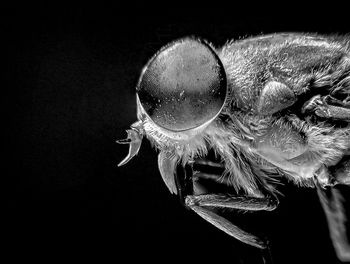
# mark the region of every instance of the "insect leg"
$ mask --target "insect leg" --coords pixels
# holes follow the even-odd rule
[[[257,237],[242,230],[223,217],[218,215],[210,209],[191,203],[190,199],[186,199],[186,205],[204,219],[229,235],[239,240],[244,243],[251,245],[255,247],[263,249],[267,247],[266,243]]]
[[[332,176],[335,181],[335,184],[349,185],[350,187],[350,155],[347,155],[343,157],[343,158],[339,163],[334,166],[329,168],[330,172]]]
[[[261,249],[265,249],[268,247],[267,242],[241,229],[228,220],[224,217],[217,214],[216,211],[217,208],[225,208],[249,210],[257,211],[260,210],[273,210],[277,205],[272,199],[268,198],[238,197],[227,195],[206,194],[198,195],[190,195],[197,188],[198,183],[192,179],[192,167],[190,166],[186,167],[178,166],[176,177],[175,176],[178,193],[185,206],[195,212],[204,219],[229,235],[245,243]]]
[[[330,186],[322,187],[319,181],[317,179],[315,183],[317,188],[317,192],[323,209],[328,223],[330,237],[338,259],[345,262],[350,261],[350,240],[347,234],[347,219],[345,211],[347,207],[345,204],[346,202],[342,194],[342,189],[338,188],[338,186]],[[334,185],[350,185],[350,156],[346,155],[338,164],[329,168],[328,172],[334,182]]]
[[[318,171],[317,176],[317,184],[318,184],[322,187],[332,187],[336,185],[346,185],[350,186],[350,155],[345,155],[336,165],[328,167],[323,167],[322,169]]]
[[[175,179],[175,184],[180,201],[186,207],[185,203],[185,199],[188,194],[192,194],[194,189],[192,175],[193,175],[192,164],[186,164],[184,167],[180,165],[179,164],[176,168]]]
[[[254,211],[267,210],[272,210],[276,208],[277,204],[273,199],[267,198],[262,198],[237,196],[222,194],[203,194],[199,195],[187,195],[185,199],[185,205],[191,209],[204,219],[229,235],[242,242],[261,249],[264,249],[268,248],[267,241],[245,231],[235,225],[230,221],[216,212],[220,208],[237,209]],[[198,189],[200,188],[195,186],[200,183],[194,181],[194,190]]]
[[[252,197],[236,196],[225,194],[205,194],[203,195],[188,195],[186,198],[186,204],[193,204],[198,206],[202,206],[220,208],[226,208],[243,210],[254,211],[259,211],[263,210],[270,211],[274,210],[278,205],[278,200],[273,198],[267,197],[262,198]]]
[[[206,159],[198,159],[194,161],[196,162],[195,163],[200,165],[204,165],[218,168],[225,168],[224,164],[216,162],[211,161]]]
[[[329,95],[322,97],[320,95],[316,95],[303,105],[302,111],[303,113],[308,112],[314,112],[318,116],[324,118],[346,121],[350,122],[350,103],[341,101],[336,99]]]
[[[340,260],[345,262],[350,261],[350,242],[347,236],[347,232],[345,211],[344,200],[340,190],[333,187],[322,188],[320,184],[316,181],[317,192],[326,217],[328,223],[329,233],[337,256]]]

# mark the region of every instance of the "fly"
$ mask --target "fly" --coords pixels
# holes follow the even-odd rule
[[[346,37],[309,34],[280,33],[229,42],[220,48],[215,48],[210,42],[194,37],[182,38],[167,45],[154,55],[143,70],[136,87],[137,120],[127,132],[128,138],[116,142],[129,144],[129,154],[118,166],[124,165],[138,153],[143,137],[147,138],[159,151],[158,164],[161,176],[170,192],[178,195],[184,204],[214,226],[241,241],[259,248],[267,248],[267,242],[241,229],[219,214],[216,209],[226,208],[250,211],[274,210],[278,204],[276,185],[282,175],[298,186],[316,187],[328,221],[332,241],[339,259],[345,261],[350,260],[350,245],[345,230],[345,221],[340,194],[335,185],[350,185],[350,40]],[[197,179],[209,179],[225,185],[233,192],[217,193],[208,191]],[[200,165],[223,170],[219,173],[208,173],[195,169]],[[208,159],[209,152],[213,152],[216,159]]]

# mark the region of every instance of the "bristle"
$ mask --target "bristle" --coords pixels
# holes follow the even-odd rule
[[[252,151],[250,147],[255,137],[265,133],[266,130],[272,125],[283,128],[287,131],[294,130],[305,136],[305,141],[313,158],[328,166],[334,164],[342,155],[345,149],[350,149],[350,131],[348,128],[344,129],[337,129],[325,124],[311,125],[293,115],[279,118],[273,118],[269,117],[261,118],[248,114],[244,115],[237,110],[234,116],[224,109],[219,118],[216,119],[202,131],[194,136],[189,140],[174,140],[161,133],[153,124],[144,120],[144,127],[148,138],[154,146],[161,150],[166,150],[174,153],[178,158],[180,163],[184,165],[190,161],[199,158],[205,158],[209,150],[213,150],[216,156],[220,158],[226,166],[223,174],[220,179],[228,183],[237,191],[243,191],[251,195],[259,195],[259,189],[262,188],[272,193],[276,193],[275,186],[281,175],[294,182],[294,184],[301,186],[313,186],[313,181],[297,175],[293,175],[276,167],[263,159]]]

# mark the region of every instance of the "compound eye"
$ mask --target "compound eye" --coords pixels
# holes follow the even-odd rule
[[[174,42],[161,49],[148,63],[141,76],[137,87],[137,91],[141,104],[151,119],[158,125],[169,130],[176,131],[188,130],[199,126],[211,120],[217,116],[223,107],[226,95],[226,77],[224,68],[220,60],[212,48],[207,44],[201,40],[189,38],[185,38]]]

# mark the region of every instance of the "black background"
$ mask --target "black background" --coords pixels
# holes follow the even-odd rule
[[[236,241],[184,208],[175,196],[170,195],[159,174],[157,167],[157,154],[147,141],[143,142],[139,155],[126,165],[118,169],[117,164],[127,153],[127,147],[115,144],[115,140],[126,137],[125,131],[136,119],[135,86],[142,68],[149,58],[163,45],[177,38],[189,35],[201,36],[219,47],[229,39],[265,33],[297,31],[341,34],[349,32],[349,19],[341,13],[341,7],[318,11],[299,6],[267,11],[257,8],[253,11],[252,7],[211,7],[201,8],[170,5],[162,9],[134,3],[124,6],[113,5],[97,6],[85,5],[66,5],[6,7],[2,11],[2,31],[5,55],[4,117],[6,155],[2,187],[5,194],[4,231],[5,249],[13,259],[20,258],[51,261],[59,258],[72,260],[93,259],[127,262],[152,260],[184,262],[188,259],[204,261],[212,257],[219,261],[234,263],[262,263],[261,251]],[[279,189],[284,193],[278,210],[267,214],[260,213],[237,215],[237,219],[246,229],[264,233],[271,240],[271,253],[275,263],[337,263],[329,237],[326,222],[315,190],[295,187],[287,183]]]

